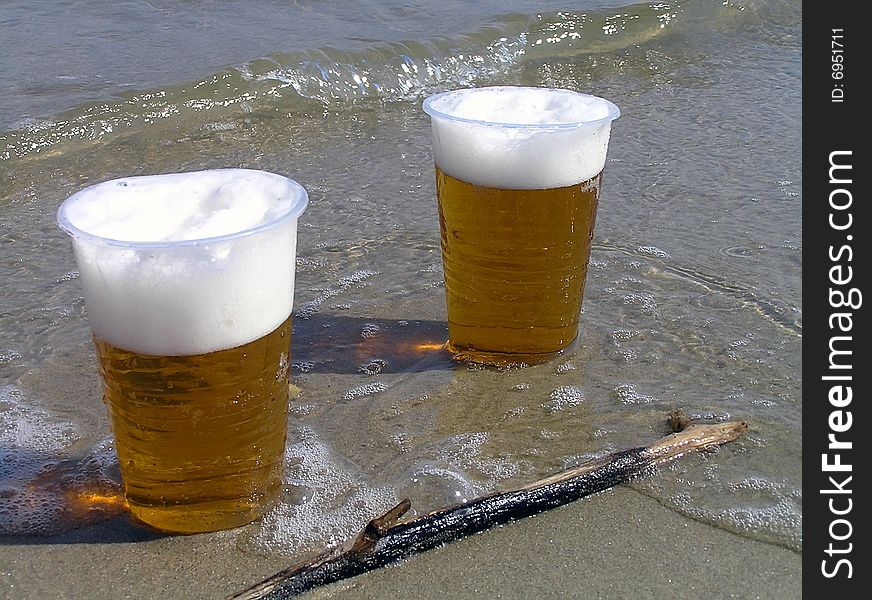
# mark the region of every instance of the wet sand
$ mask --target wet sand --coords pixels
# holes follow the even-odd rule
[[[754,541],[683,517],[631,488],[621,486],[575,503],[461,540],[388,567],[308,592],[308,598],[533,598],[740,598],[791,599],[801,597],[801,555],[774,545]],[[237,542],[245,529],[183,537],[153,535],[121,515],[107,522],[56,537],[8,537],[0,539],[0,598],[221,598],[238,591],[287,566],[280,556],[261,556],[238,549]]]

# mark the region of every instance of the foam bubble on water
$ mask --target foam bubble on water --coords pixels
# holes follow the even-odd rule
[[[365,339],[370,339],[375,337],[381,332],[381,328],[378,324],[374,323],[366,323],[362,326],[361,333],[361,337]]]
[[[654,246],[639,246],[636,250],[640,253],[667,259],[672,257],[668,253]]]
[[[311,361],[294,361],[291,365],[293,369],[302,373],[307,373],[312,371],[315,367],[315,363]]]
[[[496,483],[509,478],[519,473],[520,469],[519,465],[508,457],[500,454],[495,456],[484,452],[484,445],[490,440],[491,434],[484,432],[469,432],[453,436],[441,442],[437,451],[437,457],[461,473],[478,495],[491,490]]]
[[[636,305],[640,306],[642,314],[654,316],[658,316],[658,306],[653,294],[645,292],[633,292],[631,293],[625,294],[623,298],[624,304],[631,305]]]
[[[314,412],[316,408],[313,404],[294,404],[289,407],[289,412],[293,415],[302,416],[306,416]]]
[[[401,452],[408,452],[412,446],[412,436],[406,433],[400,432],[391,435],[390,438],[391,443]]]
[[[556,412],[565,408],[577,406],[584,401],[585,397],[583,390],[575,386],[568,385],[566,386],[561,386],[552,391],[549,396],[551,402],[547,405],[551,412]]]
[[[623,357],[625,362],[629,363],[637,361],[638,354],[634,349],[624,347],[622,343],[623,342],[631,340],[639,335],[639,331],[631,331],[624,329],[619,329],[612,332],[612,343],[615,347],[615,353]]]
[[[109,181],[86,188],[66,200],[58,211],[59,223],[72,237],[91,327],[98,337],[124,349],[155,355],[191,355],[234,347],[256,340],[276,329],[291,313],[293,305],[297,218],[307,205],[306,191],[292,180],[266,172],[241,169],[221,169],[208,171],[137,177]]]
[[[359,372],[369,375],[375,375],[381,373],[385,369],[387,365],[387,361],[377,358],[369,361],[363,365],[361,365],[358,369]]]
[[[630,340],[640,335],[638,331],[634,331],[622,329],[617,330],[613,331],[612,335],[613,343],[617,346],[622,341]]]
[[[23,356],[21,354],[13,350],[0,350],[0,365],[7,364],[19,359]]]
[[[388,389],[387,385],[381,382],[371,382],[348,390],[343,396],[342,399],[346,401],[379,393]]]
[[[356,271],[350,275],[344,276],[339,279],[339,285],[343,290],[353,285],[364,281],[374,276],[379,274],[379,272],[364,269]]]
[[[603,170],[610,133],[611,121],[619,115],[618,107],[606,100],[568,90],[518,87],[487,87],[448,92],[426,99],[424,109],[431,116],[435,164],[452,177],[478,185],[508,189],[543,189],[569,186],[591,179]]]
[[[56,282],[59,283],[76,280],[79,278],[79,274],[78,270],[73,270],[68,272],[62,276],[56,279]]]
[[[487,432],[476,431],[461,433],[435,442],[424,449],[418,448],[421,458],[407,470],[397,487],[399,495],[411,497],[415,502],[415,509],[422,512],[468,501],[494,490],[498,483],[519,474],[522,468],[516,461],[506,455],[503,448],[488,448],[493,436]]]
[[[639,404],[652,402],[658,400],[653,396],[643,394],[637,391],[637,386],[634,384],[622,384],[615,387],[611,393],[612,397],[623,404]]]
[[[749,400],[749,404],[770,408],[769,407],[777,406],[777,403],[771,400],[759,398],[756,398]]]
[[[503,417],[504,419],[515,418],[521,416],[527,412],[526,407],[520,406],[514,407],[509,409],[504,412]]]
[[[253,538],[255,544],[271,552],[289,554],[322,550],[325,546],[334,546],[353,538],[369,520],[385,512],[397,502],[391,489],[371,485],[357,467],[335,454],[328,445],[320,441],[312,434],[287,448],[285,485],[297,490],[296,499],[291,501],[285,499],[263,517]]]
[[[781,543],[799,551],[802,545],[802,491],[782,482],[759,475],[751,475],[736,481],[724,481],[725,475],[716,474],[703,481],[694,480],[685,482],[698,492],[717,498],[726,493],[730,500],[729,506],[715,506],[692,499],[690,493],[680,492],[670,495],[668,500],[685,514],[735,533],[766,541]]]
[[[358,270],[351,274],[341,277],[338,281],[338,287],[333,287],[321,290],[317,297],[302,304],[295,312],[295,317],[303,319],[307,319],[320,310],[321,306],[327,301],[350,289],[351,287],[379,274],[377,271],[363,270]]]
[[[433,263],[423,268],[418,270],[418,273],[423,274],[442,273],[443,269],[442,265],[437,263]]]
[[[639,332],[620,329],[613,332],[612,335],[612,342],[615,347],[614,352],[622,357],[626,363],[630,363],[635,362],[638,358],[638,354],[635,349],[624,347],[621,342],[627,341],[639,336]]]
[[[568,456],[562,460],[562,468],[565,470],[572,469],[590,461],[601,459],[615,450],[613,444],[606,443],[606,444],[596,450],[596,451],[573,455]]]
[[[48,412],[40,408],[25,404],[23,392],[15,386],[8,385],[0,388],[0,451],[26,450],[32,453],[45,455],[57,453],[67,447],[75,438],[73,423],[54,421]],[[1,475],[8,476],[5,472],[0,471]]]
[[[590,271],[590,269],[600,270],[604,270],[608,268],[609,264],[608,260],[599,259],[601,258],[596,258],[592,256],[589,260],[588,266]]]
[[[296,269],[298,273],[306,272],[309,273],[322,273],[329,268],[329,261],[323,258],[297,257],[296,260]]]
[[[575,370],[576,368],[575,364],[571,360],[565,362],[561,364],[557,367],[556,372],[559,374]]]
[[[477,497],[482,492],[482,486],[468,479],[463,473],[453,469],[428,464],[416,466],[408,475],[408,482],[400,489],[400,495],[414,499],[422,510],[441,508],[455,504],[465,503]]]
[[[121,510],[121,491],[117,473],[117,462],[111,449],[107,452],[100,444],[82,459],[71,459],[64,452],[77,438],[74,424],[55,419],[50,413],[27,402],[21,390],[14,386],[5,386],[0,389],[0,492],[0,534],[50,534],[88,524],[108,514],[115,514]]]

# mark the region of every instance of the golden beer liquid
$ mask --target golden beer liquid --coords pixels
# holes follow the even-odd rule
[[[276,497],[281,487],[288,412],[291,323],[290,316],[281,326],[261,339],[235,348],[191,356],[153,356],[130,352],[95,338],[97,353],[129,509],[136,518],[160,530],[178,533],[215,531],[243,525],[259,517]]]
[[[545,362],[576,339],[602,173],[581,183],[562,188],[529,190],[511,190],[474,185],[446,175],[437,165],[436,175],[449,329],[449,346],[458,358],[498,365]]]

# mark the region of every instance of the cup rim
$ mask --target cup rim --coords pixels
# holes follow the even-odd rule
[[[57,212],[57,224],[60,229],[75,239],[112,246],[131,248],[147,248],[151,249],[164,248],[195,247],[242,238],[274,228],[300,216],[305,210],[308,204],[308,194],[305,188],[296,181],[280,174],[256,169],[234,168],[220,168],[197,171],[182,171],[175,173],[165,173],[115,178],[90,185],[67,197],[60,205]],[[288,195],[295,196],[296,201],[287,212],[269,221],[247,229],[218,236],[181,240],[139,241],[121,240],[93,234],[78,227],[72,223],[67,213],[78,196],[94,188],[107,185],[118,181],[157,176],[195,173],[203,171],[214,172],[221,171],[226,172],[235,171],[249,173],[265,174],[283,179],[288,188]]]
[[[597,96],[564,88],[559,88],[528,86],[486,86],[482,87],[462,88],[435,93],[427,97],[422,104],[423,111],[434,118],[463,123],[487,126],[527,130],[549,130],[572,129],[580,127],[596,127],[610,122],[618,118],[621,113],[619,107],[607,99]],[[528,124],[493,121],[457,116],[439,110],[434,107],[434,103],[446,96],[455,94],[459,95],[484,91],[497,91],[500,90],[532,90],[567,93],[581,97],[592,98],[606,103],[609,113],[604,117],[593,120],[558,123]]]

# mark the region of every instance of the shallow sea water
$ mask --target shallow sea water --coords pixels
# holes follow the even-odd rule
[[[752,427],[745,438],[712,454],[690,456],[630,485],[687,517],[796,551],[802,550],[801,435],[800,2],[671,2],[667,3],[582,3],[570,12],[544,2],[472,3],[431,8],[428,3],[359,3],[360,21],[337,3],[297,2],[232,24],[201,2],[184,14],[200,25],[185,39],[181,3],[127,3],[156,19],[167,53],[201,51],[211,57],[162,70],[118,54],[105,70],[80,59],[76,76],[46,67],[89,56],[124,36],[66,41],[27,87],[16,65],[0,81],[15,99],[0,112],[0,389],[0,534],[55,534],[118,515],[119,480],[70,243],[55,225],[55,209],[66,196],[85,186],[111,177],[221,167],[257,168],[289,175],[308,188],[311,203],[300,221],[292,356],[294,384],[303,390],[291,403],[285,496],[263,520],[234,532],[241,548],[256,553],[301,556],[352,536],[366,521],[408,495],[419,513],[535,479],[607,452],[648,443],[665,434],[665,417],[672,408],[713,420],[746,419]],[[604,96],[620,106],[623,116],[614,122],[576,347],[546,365],[498,370],[455,363],[441,348],[447,333],[429,123],[419,104],[428,93],[455,87],[492,84],[559,86]],[[1,25],[11,31],[26,9],[21,2],[0,9]],[[210,32],[220,25],[230,31],[226,48],[218,50]],[[109,15],[106,22],[124,32],[127,20]]]

